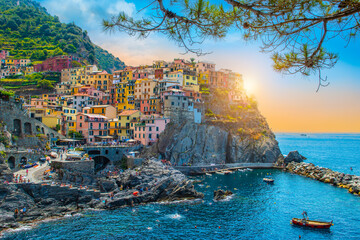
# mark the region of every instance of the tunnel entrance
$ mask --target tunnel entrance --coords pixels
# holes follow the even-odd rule
[[[95,172],[97,172],[103,170],[110,162],[110,161],[107,157],[101,156],[97,156],[93,158],[94,162],[94,166]]]
[[[15,167],[15,157],[11,156],[8,160],[8,165],[10,169],[14,169]]]

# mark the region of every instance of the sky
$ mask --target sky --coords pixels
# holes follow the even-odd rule
[[[268,54],[261,53],[257,42],[245,42],[239,33],[233,31],[224,39],[220,41],[209,40],[202,45],[203,49],[211,54],[200,57],[189,54],[183,55],[184,50],[178,47],[176,43],[169,41],[166,36],[154,34],[145,39],[138,39],[119,32],[111,33],[102,31],[102,20],[123,11],[132,16],[137,16],[139,10],[152,1],[110,0],[37,0],[53,15],[57,15],[61,21],[66,23],[73,22],[88,32],[92,41],[121,59],[126,65],[135,66],[142,64],[152,64],[153,60],[163,60],[170,61],[176,58],[203,60],[215,63],[217,69],[226,68],[242,74],[248,92],[256,97],[260,111],[266,118],[271,129],[275,132],[299,132],[303,133],[320,132],[332,132],[351,133],[360,132],[360,39],[355,39],[345,48],[346,43],[340,39],[334,39],[326,44],[329,50],[339,54],[340,58],[334,68],[323,72],[328,78],[330,85],[316,92],[318,76],[305,77],[301,75],[286,75],[275,72],[272,68],[272,62]],[[143,10],[140,14],[144,14]]]

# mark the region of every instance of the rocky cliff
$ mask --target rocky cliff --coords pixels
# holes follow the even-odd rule
[[[192,183],[183,174],[178,171],[168,167],[157,161],[149,160],[144,162],[142,166],[135,170],[127,170],[116,179],[110,178],[100,178],[96,179],[102,192],[82,188],[78,188],[54,184],[35,184],[31,183],[17,184],[5,182],[12,179],[12,174],[3,161],[0,161],[0,229],[19,227],[23,223],[27,223],[40,220],[51,217],[61,217],[67,214],[72,214],[83,209],[94,208],[100,209],[109,208],[114,208],[152,202],[202,198],[203,194],[196,191]],[[26,207],[26,213],[15,214],[15,209],[21,210]],[[110,194],[115,195],[110,198]]]
[[[164,158],[179,166],[184,164],[201,165],[232,163],[273,163],[282,157],[278,144],[264,117],[259,112],[255,101],[244,94],[240,92],[243,96],[243,101],[239,102],[230,101],[228,97],[228,90],[211,89],[211,94],[204,97],[204,109],[206,114],[202,124],[196,124],[192,122],[174,123],[168,124],[165,130],[160,136],[160,140],[143,154],[146,156],[159,154]]]

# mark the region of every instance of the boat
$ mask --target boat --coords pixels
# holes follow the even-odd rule
[[[212,176],[213,175],[209,173],[205,173],[207,177],[208,176]]]
[[[310,220],[309,219],[306,211],[303,211],[302,216],[303,214],[303,218],[292,218],[292,221],[291,219],[290,224],[294,224],[295,225],[309,227],[314,228],[325,229],[329,229],[332,225],[333,227],[333,221],[329,222],[318,221]]]
[[[232,172],[233,171],[224,170],[223,173],[226,174],[231,174]]]
[[[217,171],[216,173],[222,175],[226,174],[225,173],[221,171]]]
[[[296,225],[308,227],[315,228],[325,229],[329,229],[332,225],[333,227],[333,222],[328,222],[316,221],[304,219],[298,218],[292,218],[291,222],[289,223]]]
[[[269,183],[274,183],[274,179],[270,178],[263,178],[263,181]]]

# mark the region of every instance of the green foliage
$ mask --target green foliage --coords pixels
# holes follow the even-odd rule
[[[54,89],[54,87],[51,82],[51,81],[45,79],[43,80],[38,81],[37,87],[39,88],[46,89]]]
[[[7,155],[6,154],[4,151],[0,151],[0,155],[2,158],[6,158]]]
[[[83,66],[78,62],[76,61],[72,61],[71,64],[72,69],[73,68],[79,67]]]
[[[61,129],[61,125],[59,124],[57,124],[55,128],[56,131],[59,131]]]
[[[100,68],[108,71],[122,69],[124,68],[124,63],[106,51],[93,44],[87,35],[86,31],[83,32],[81,28],[72,23],[66,24],[59,22],[58,16],[52,16],[47,13],[46,9],[41,7],[39,3],[31,0],[20,0],[20,6],[17,6],[17,1],[13,0],[0,0],[0,48],[10,50],[11,56],[15,59],[31,58],[32,62],[37,61],[43,61],[48,58],[54,56],[71,54],[85,60],[83,63],[98,64]]]
[[[84,138],[82,134],[78,132],[74,131],[69,131],[68,136],[73,139],[75,136],[75,139],[79,140]]]
[[[0,88],[0,98],[8,98],[14,96],[14,92],[13,91],[1,90]]]
[[[97,59],[100,64],[101,68],[109,72],[112,72],[112,70],[120,70],[125,68],[125,64],[119,58],[115,58],[112,54],[111,55],[108,51],[104,50],[97,46],[95,46],[95,51]],[[93,56],[88,56],[91,57]]]

